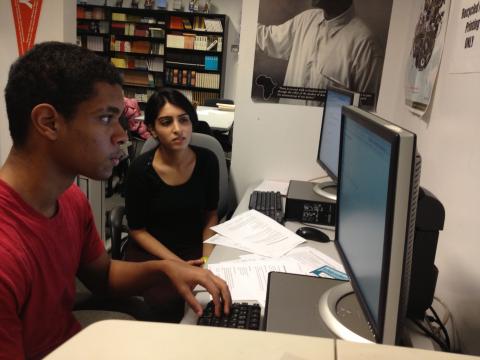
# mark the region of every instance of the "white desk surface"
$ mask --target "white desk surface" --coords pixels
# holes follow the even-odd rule
[[[216,107],[198,106],[196,110],[197,114],[199,120],[206,121],[213,130],[225,131],[229,131],[232,127],[234,119],[234,111],[220,110]],[[139,116],[135,118],[138,120],[144,121],[144,115]]]
[[[359,359],[372,360],[382,359],[395,360],[413,359],[432,360],[469,360],[480,359],[476,357],[405,348],[371,344],[360,344],[321,338],[256,331],[161,323],[121,320],[107,320],[92,324],[73,337],[46,357],[47,360],[101,359],[105,360],[140,359],[144,360],[155,359],[175,359],[215,360],[219,359],[240,360],[254,359],[271,360],[355,360]]]
[[[202,120],[207,122],[213,130],[228,131],[230,130],[233,124],[234,118],[234,111],[220,110],[215,107],[197,106],[197,115],[199,120]]]

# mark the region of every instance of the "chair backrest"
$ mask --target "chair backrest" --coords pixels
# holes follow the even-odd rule
[[[216,155],[219,167],[219,192],[218,215],[220,221],[227,213],[229,209],[229,181],[225,155],[221,145],[215,137],[200,133],[192,133],[191,144],[192,145],[208,149]],[[158,142],[155,138],[151,137],[145,142],[141,151],[143,153],[148,151],[158,146]]]
[[[216,103],[230,104],[234,104],[234,101],[230,99],[220,98],[213,98],[209,99],[205,99],[204,104],[204,106],[215,107],[217,107]]]

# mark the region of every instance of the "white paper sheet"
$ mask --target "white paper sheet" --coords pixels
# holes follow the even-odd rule
[[[272,271],[283,272],[298,273],[302,271],[296,262],[286,259],[268,259],[268,260],[237,262],[227,262],[207,265],[209,270],[226,281],[229,287],[233,301],[240,301],[257,300],[263,307],[265,304],[268,277],[268,273]]]
[[[239,248],[247,251],[265,256],[274,257],[279,257],[305,241],[305,240],[267,216],[255,210],[251,210],[235,217],[228,221],[210,228],[228,239],[214,239],[210,238],[207,242],[218,244],[218,241],[223,242],[222,245]]]

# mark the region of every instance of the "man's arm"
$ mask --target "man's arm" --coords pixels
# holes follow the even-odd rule
[[[257,43],[257,48],[264,52],[269,56],[275,58],[287,60],[289,59],[293,43],[294,30],[294,19],[291,19],[280,25],[268,25],[257,24],[257,35],[256,39]]]
[[[202,308],[192,292],[193,288],[198,284],[202,285],[212,295],[216,316],[220,315],[222,306],[225,313],[229,312],[231,301],[230,293],[226,282],[208,270],[186,264],[187,263],[171,260],[164,260],[140,262],[128,262],[113,260],[104,252],[97,259],[81,268],[78,274],[79,278],[94,292],[108,293],[114,295],[136,295],[153,286],[161,276],[166,275],[180,294],[197,314],[201,316]]]

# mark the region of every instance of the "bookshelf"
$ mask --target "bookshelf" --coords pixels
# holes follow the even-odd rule
[[[142,107],[152,93],[159,87],[166,86],[177,88],[191,100],[202,106],[207,98],[223,98],[225,59],[224,45],[227,38],[227,20],[226,15],[132,8],[122,8],[109,6],[77,4],[77,43],[105,56],[119,69],[124,79],[124,91],[126,96],[137,99]]]

